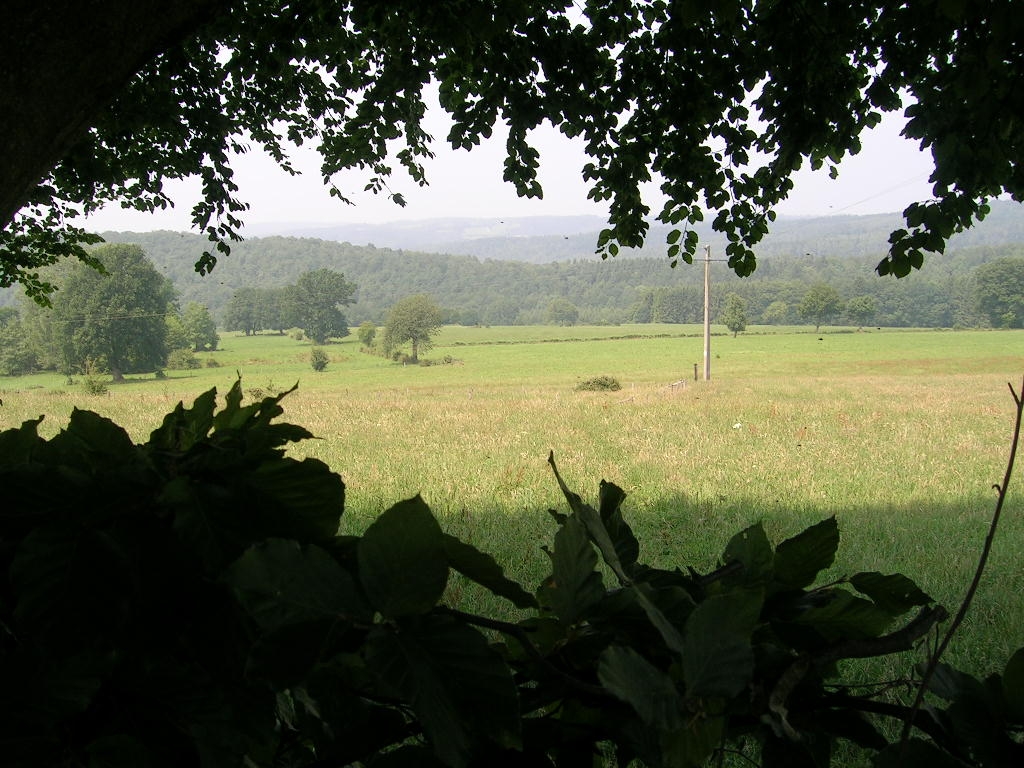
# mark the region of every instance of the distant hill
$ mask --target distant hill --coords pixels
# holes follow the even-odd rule
[[[548,217],[511,217],[506,219],[448,218],[379,224],[304,225],[290,224],[257,225],[247,228],[246,236],[278,236],[312,238],[357,244],[434,253],[459,253],[458,244],[549,236],[557,237],[596,233],[606,224],[600,216],[552,216]]]
[[[596,216],[526,217],[499,219],[452,218],[373,225],[278,225],[252,228],[254,233],[322,239],[355,244],[434,253],[468,255],[484,259],[508,260],[535,263],[593,259],[598,232],[606,225],[603,218]],[[870,215],[842,215],[822,217],[780,217],[757,249],[759,258],[808,253],[836,257],[869,256],[880,260],[887,251],[889,233],[903,225],[900,212]],[[995,201],[986,220],[950,240],[949,249],[1001,244],[1024,243],[1024,205],[1007,201]],[[654,225],[643,249],[622,249],[620,258],[661,258],[666,250],[665,240],[669,227]],[[711,244],[713,252],[724,253],[726,239],[711,230],[710,221],[696,227],[702,244]]]

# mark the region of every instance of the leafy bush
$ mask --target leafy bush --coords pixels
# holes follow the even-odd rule
[[[82,383],[84,391],[88,394],[93,395],[104,395],[108,393],[108,384],[103,377],[106,372],[105,361],[86,358],[83,368],[83,378]]]
[[[366,348],[372,347],[377,334],[377,328],[375,324],[369,321],[363,321],[358,328],[356,335],[361,345]]]
[[[532,593],[507,577],[493,558],[444,531],[419,495],[390,507],[359,536],[337,534],[346,494],[342,479],[319,460],[286,456],[286,444],[311,437],[303,427],[275,422],[284,393],[244,406],[238,381],[217,412],[215,389],[175,408],[141,446],[107,418],[76,409],[65,429],[48,440],[38,435],[39,419],[0,433],[0,478],[6,497],[0,512],[0,670],[0,737],[5,765],[400,766],[588,766],[609,755],[616,765],[692,766],[741,750],[764,766],[829,765],[833,744],[846,739],[876,753],[876,766],[1021,765],[1021,744],[1014,738],[1024,724],[1024,651],[985,683],[941,666],[929,690],[951,704],[919,713],[857,693],[838,677],[838,661],[907,651],[946,614],[906,576],[871,572],[816,586],[816,575],[832,564],[840,536],[833,517],[773,546],[759,524],[734,535],[712,572],[648,567],[623,513],[624,492],[603,481],[593,507],[568,488],[550,460],[569,512],[552,512],[551,572]],[[515,623],[453,610],[442,601],[453,570],[526,613]],[[921,737],[896,746],[865,715],[912,719]]]
[[[310,364],[314,371],[321,372],[325,370],[328,364],[330,359],[327,353],[320,347],[315,347],[311,350],[310,359]]]
[[[173,370],[191,370],[201,368],[201,363],[191,348],[180,348],[172,350],[168,355],[166,368]]]
[[[580,382],[575,388],[578,391],[616,391],[621,390],[621,385],[617,379],[611,376],[603,375]]]
[[[204,364],[206,368],[216,368],[221,367],[221,363],[214,358],[210,357],[205,359],[205,363]]]

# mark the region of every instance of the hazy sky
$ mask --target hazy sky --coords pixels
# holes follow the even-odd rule
[[[305,172],[299,177],[289,177],[268,158],[253,152],[239,158],[234,166],[241,197],[252,205],[244,217],[247,224],[258,225],[261,235],[270,223],[376,223],[459,216],[491,218],[542,215],[606,214],[606,204],[597,205],[587,200],[587,188],[580,175],[585,159],[581,142],[568,140],[551,127],[534,133],[541,156],[540,178],[545,192],[543,201],[518,199],[513,186],[502,181],[504,137],[496,130],[492,139],[470,152],[450,150],[442,141],[448,130],[444,116],[428,116],[428,130],[435,138],[436,157],[427,167],[430,185],[420,189],[398,169],[391,182],[392,190],[404,194],[409,203],[403,210],[385,197],[362,191],[370,174],[355,172],[337,178],[338,187],[357,204],[350,207],[329,196],[319,176],[319,160],[314,151],[294,151],[295,164]],[[825,172],[800,171],[790,197],[779,209],[780,214],[797,215],[867,214],[902,210],[910,202],[929,198],[930,157],[899,135],[904,119],[893,114],[863,139],[863,152],[840,165],[840,177],[833,182]],[[97,230],[189,230],[191,207],[198,197],[199,184],[184,181],[165,187],[177,206],[166,212],[143,214],[110,206],[89,219],[89,226]],[[660,209],[660,197],[653,186],[648,201],[655,213]]]

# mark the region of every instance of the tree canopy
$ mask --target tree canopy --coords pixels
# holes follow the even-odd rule
[[[357,286],[347,280],[343,274],[327,269],[320,269],[305,273],[298,278],[294,291],[296,323],[315,344],[325,344],[329,338],[340,338],[349,335],[348,322],[339,307],[353,302]]]
[[[816,333],[822,324],[839,314],[843,306],[843,301],[837,290],[827,283],[819,282],[809,287],[803,296],[798,308],[798,312],[801,317],[814,323]]]
[[[167,354],[166,342],[167,332],[166,316],[174,298],[173,287],[155,268],[138,245],[107,244],[95,249],[93,256],[104,268],[100,272],[81,264],[73,264],[62,280],[62,301],[42,321],[50,326],[49,336],[54,346],[53,354],[64,373],[71,374],[93,367],[108,370],[117,381],[126,373],[149,371],[164,365]]]
[[[243,223],[244,193],[231,178],[231,157],[253,146],[265,149],[287,170],[289,141],[319,148],[325,184],[341,169],[365,169],[368,188],[404,201],[391,172],[401,166],[416,185],[426,182],[422,161],[431,154],[431,138],[423,129],[425,85],[435,84],[453,124],[446,141],[470,149],[502,122],[510,128],[504,177],[524,196],[542,196],[530,130],[547,121],[570,137],[581,137],[592,160],[583,170],[593,199],[609,203],[609,225],[597,242],[603,256],[643,241],[651,214],[670,226],[668,256],[690,261],[698,244],[692,226],[707,214],[729,239],[728,262],[741,275],[755,269],[754,249],[793,186],[791,175],[804,165],[830,168],[861,149],[861,134],[888,112],[906,112],[906,134],[933,153],[933,199],[909,206],[878,272],[903,275],[922,264],[924,251],[941,251],[947,238],[987,213],[986,201],[1002,193],[1024,200],[1024,87],[1024,19],[1012,0],[966,3],[935,0],[781,3],[764,0],[722,0],[716,3],[531,0],[476,2],[273,0],[191,0],[156,9],[151,1],[104,0],[87,6],[67,0],[46,4],[19,2],[7,10],[0,36],[0,145],[10,148],[0,164],[0,284],[19,282],[40,299],[51,289],[37,268],[69,254],[90,261],[83,244],[94,238],[77,227],[74,217],[110,201],[145,211],[171,204],[162,186],[170,178],[199,177],[204,187],[192,220],[224,254]],[[655,213],[644,201],[640,188],[653,179],[669,200]],[[201,273],[213,268],[217,258],[208,251],[195,264]]]
[[[721,315],[719,319],[736,338],[738,333],[746,330],[747,322],[745,301],[736,293],[729,293],[726,298],[724,306]]]
[[[389,351],[407,342],[411,343],[410,362],[418,362],[418,352],[430,349],[432,345],[432,337],[442,324],[441,310],[431,298],[423,293],[404,298],[391,309],[384,331],[383,341],[385,350]]]
[[[994,327],[1019,328],[1024,326],[1024,258],[1002,258],[981,266],[974,272],[975,285],[974,290],[979,309]]]

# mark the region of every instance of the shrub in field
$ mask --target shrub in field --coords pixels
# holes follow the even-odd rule
[[[314,371],[321,372],[325,370],[329,362],[329,355],[320,347],[315,347],[311,350],[310,359],[310,364]]]
[[[104,377],[106,370],[106,366],[104,360],[95,360],[91,358],[87,358],[84,365],[82,385],[85,392],[91,395],[103,395],[108,393],[108,384]]]
[[[167,368],[173,370],[189,370],[201,368],[201,363],[191,348],[180,348],[171,351],[168,355],[167,362]]]
[[[621,385],[617,379],[611,376],[603,375],[580,382],[575,388],[578,391],[617,391],[621,389]]]
[[[594,507],[568,488],[549,459],[569,509],[552,513],[551,573],[531,592],[507,577],[491,556],[444,532],[420,496],[395,503],[359,536],[338,534],[346,486],[321,460],[288,457],[286,445],[313,436],[302,427],[276,422],[285,392],[244,406],[239,381],[217,411],[215,389],[172,411],[144,444],[134,444],[121,427],[94,413],[75,409],[66,428],[49,440],[38,436],[39,419],[0,433],[0,480],[6,496],[0,515],[0,670],[0,740],[4,765],[401,766],[589,766],[609,758],[616,765],[697,766],[740,751],[751,765],[828,766],[835,742],[849,740],[874,753],[876,766],[1020,765],[1024,722],[1024,651],[984,682],[940,666],[928,689],[950,705],[922,710],[886,703],[843,683],[838,661],[907,651],[947,615],[906,576],[870,572],[816,584],[819,573],[832,564],[840,539],[834,517],[774,545],[759,524],[734,535],[712,572],[648,567],[623,512],[624,492],[603,481]],[[517,623],[458,611],[443,601],[453,571],[523,611]],[[893,745],[866,715],[907,719],[918,736]]]
[[[377,334],[377,326],[372,322],[368,321],[364,321],[359,326],[356,334],[358,339],[362,346],[368,349],[372,347]]]

